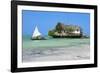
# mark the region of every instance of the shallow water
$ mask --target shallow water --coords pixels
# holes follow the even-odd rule
[[[52,37],[48,38],[47,36],[47,40],[31,40],[31,38],[29,37],[23,37],[23,49],[28,49],[33,48],[31,49],[36,48],[43,48],[56,47],[64,47],[77,46],[86,44],[90,44],[90,42],[89,38],[83,38],[85,39],[82,38],[77,39],[79,38],[76,39],[74,38],[75,39],[67,38],[50,38]]]

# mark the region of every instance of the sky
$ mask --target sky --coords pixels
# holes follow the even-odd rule
[[[41,11],[27,10],[23,10],[22,13],[22,24],[23,28],[22,29],[23,35],[28,35],[32,36],[32,34],[36,26],[37,26],[40,32],[43,36],[48,34],[48,31],[54,29],[58,22],[60,22],[66,25],[72,24],[73,25],[77,25],[81,27],[83,31],[84,34],[89,35],[90,35],[90,14],[88,13],[84,13],[80,12],[82,13],[77,12],[79,13],[73,12],[58,12],[48,11],[50,12],[46,11]]]

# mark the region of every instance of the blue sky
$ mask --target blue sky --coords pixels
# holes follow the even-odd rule
[[[77,25],[81,27],[83,31],[86,35],[90,35],[90,14],[88,13],[83,13],[69,12],[53,12],[49,11],[51,12],[43,11],[37,11],[27,10],[23,10],[22,13],[22,19],[23,31],[23,35],[32,35],[32,33],[35,28],[35,26],[37,26],[39,30],[43,35],[47,35],[49,30],[53,29],[56,25],[58,22],[64,23],[66,25],[68,24]]]

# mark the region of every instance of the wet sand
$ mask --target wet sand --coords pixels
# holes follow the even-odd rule
[[[90,45],[85,44],[85,45],[76,46],[70,47],[62,47],[48,48],[36,48],[32,49],[34,48],[27,49],[23,49],[23,55],[22,58],[23,56],[22,61],[25,62],[32,62],[47,61],[54,61],[69,60],[81,60],[90,59]]]

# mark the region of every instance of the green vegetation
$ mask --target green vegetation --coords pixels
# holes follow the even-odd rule
[[[62,30],[64,30],[64,24],[63,24],[59,22],[56,26],[56,31],[57,29],[58,33],[61,33]]]
[[[74,32],[72,31],[76,30],[76,28],[72,26],[66,26],[65,29],[67,32]]]
[[[53,36],[55,31],[54,30],[50,30],[48,33],[48,35]]]

